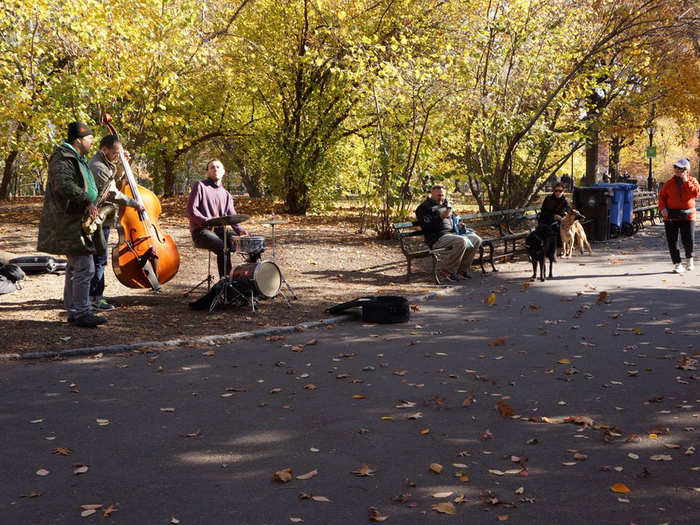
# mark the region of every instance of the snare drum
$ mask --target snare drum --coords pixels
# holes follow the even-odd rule
[[[271,261],[263,261],[255,263],[250,263],[237,266],[230,271],[229,278],[235,287],[242,293],[246,295],[252,291],[254,295],[270,299],[275,297],[279,292],[281,286],[282,280],[281,272],[276,264]]]
[[[238,251],[244,253],[259,253],[264,251],[265,245],[265,236],[241,236],[236,239]]]

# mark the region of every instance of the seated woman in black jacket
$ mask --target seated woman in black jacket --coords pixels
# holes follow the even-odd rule
[[[557,243],[557,247],[561,247],[561,238],[559,233],[560,225],[567,211],[570,207],[564,193],[564,185],[558,182],[553,188],[553,193],[545,198],[538,216],[538,223],[550,226],[556,234]]]
[[[545,198],[542,204],[541,210],[539,214],[539,223],[543,223],[551,225],[555,222],[560,223],[567,211],[570,207],[566,198],[564,195],[564,185],[561,183],[556,183],[553,189],[553,193]]]

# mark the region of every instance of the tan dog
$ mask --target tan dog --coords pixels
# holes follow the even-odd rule
[[[576,239],[578,236],[578,245],[580,253],[584,254],[584,243],[589,253],[589,255],[593,253],[583,227],[579,221],[580,218],[585,218],[581,213],[574,209],[570,209],[562,221],[560,227],[560,232],[562,243],[562,258],[571,257]]]

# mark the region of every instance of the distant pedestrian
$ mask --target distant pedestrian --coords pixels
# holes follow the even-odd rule
[[[682,273],[687,270],[691,272],[694,268],[693,254],[696,204],[694,199],[700,194],[700,184],[689,174],[690,168],[688,159],[682,158],[674,163],[674,175],[663,186],[659,194],[659,210],[663,216],[668,246],[672,260],[674,273]],[[678,248],[678,241],[679,233],[685,250],[686,262],[685,269],[681,264],[680,252]]]

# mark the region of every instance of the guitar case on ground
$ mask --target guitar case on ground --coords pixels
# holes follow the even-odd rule
[[[370,296],[366,297],[361,297],[357,299],[331,307],[327,311],[332,314],[337,314],[354,307],[362,306],[362,319],[364,322],[385,324],[407,322],[410,317],[410,306],[406,298],[398,296]]]
[[[66,270],[67,264],[67,260],[63,259],[57,259],[51,256],[24,256],[11,259],[9,262],[18,266],[27,274],[56,273]]]

